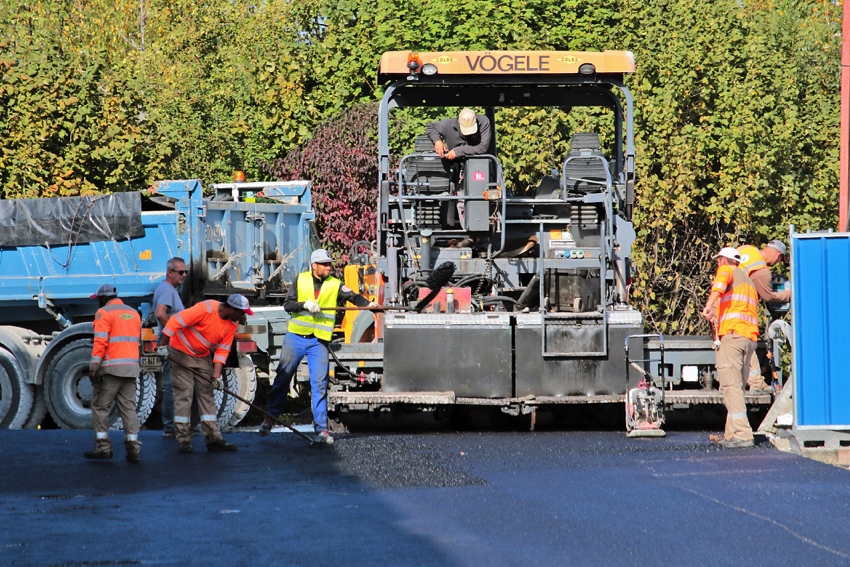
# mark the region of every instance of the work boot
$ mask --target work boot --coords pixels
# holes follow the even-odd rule
[[[717,443],[720,447],[725,449],[748,448],[754,446],[754,440],[728,439],[724,439]]]
[[[324,430],[318,433],[317,433],[313,441],[314,443],[319,444],[324,444],[328,445],[333,444],[334,440],[332,436],[330,436],[327,430]]]
[[[273,426],[272,421],[269,417],[266,417],[258,430],[259,435],[263,437],[267,436],[271,431]]]
[[[237,451],[238,447],[237,445],[232,443],[226,442],[223,438],[219,438],[207,444],[207,450],[210,452],[233,452]]]
[[[126,460],[131,463],[139,463],[140,461],[140,455],[138,451],[129,451],[126,455]]]
[[[180,442],[178,445],[178,451],[179,453],[188,454],[193,453],[193,448],[190,442]]]
[[[99,447],[92,451],[88,451],[84,453],[84,457],[88,459],[105,460],[112,459],[112,453],[111,449],[106,449]]]

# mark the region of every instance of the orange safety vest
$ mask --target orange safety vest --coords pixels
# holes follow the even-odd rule
[[[745,272],[746,276],[750,277],[752,273],[760,269],[769,268],[764,258],[759,249],[751,245],[744,245],[737,248],[737,249],[742,259],[738,267]]]
[[[213,363],[225,364],[231,349],[238,324],[232,321],[221,318],[218,314],[219,301],[207,300],[197,304],[174,315],[170,318],[163,332],[170,340],[170,346],[191,356],[199,358],[209,356],[214,349]]]
[[[718,268],[712,285],[711,292],[721,292],[718,309],[718,333],[720,337],[733,332],[754,341],[758,340],[758,295],[752,282],[739,267],[725,265]]]
[[[122,377],[137,378],[140,373],[140,345],[141,319],[136,310],[125,305],[121,300],[116,298],[110,301],[96,312],[94,323],[94,344],[91,358],[91,362],[100,364],[103,371],[108,374]]]

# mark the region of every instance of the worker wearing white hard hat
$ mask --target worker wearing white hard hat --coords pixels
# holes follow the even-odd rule
[[[375,303],[345,286],[343,282],[331,275],[332,257],[325,249],[319,249],[311,253],[310,270],[300,273],[290,287],[284,300],[284,308],[291,316],[281,348],[281,356],[269,398],[268,413],[276,419],[283,411],[290,384],[302,360],[306,357],[310,379],[314,432],[314,442],[321,444],[333,444],[333,438],[328,432],[327,396],[329,379],[329,344],[332,340],[336,316],[336,308],[349,302],[359,307],[378,307]],[[258,431],[262,437],[268,435],[272,429],[272,419],[267,416]]]
[[[748,362],[754,351],[758,335],[758,322],[757,318],[758,296],[752,282],[740,268],[741,255],[735,248],[725,247],[716,255],[717,267],[709,297],[702,311],[702,315],[717,326],[720,345],[716,354],[716,367],[724,404],[728,412],[724,436],[716,441],[723,448],[753,447],[753,432],[748,420],[744,395],[744,387],[749,370]]]

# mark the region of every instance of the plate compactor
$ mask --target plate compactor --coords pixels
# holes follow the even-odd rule
[[[665,384],[664,371],[664,351],[663,336],[656,334],[630,335],[625,339],[626,380],[628,385],[630,368],[638,372],[642,377],[637,387],[628,390],[625,399],[625,418],[627,435],[631,438],[644,437],[663,437],[667,435],[662,428],[665,417],[664,410],[665,406],[664,395]],[[660,358],[655,360],[659,365],[658,377],[654,376],[650,371],[652,359],[648,358],[634,359],[630,357],[630,340],[635,339],[646,339],[648,338],[658,338],[660,346]],[[656,379],[660,379],[660,389],[656,385]],[[641,354],[646,351],[641,345]]]

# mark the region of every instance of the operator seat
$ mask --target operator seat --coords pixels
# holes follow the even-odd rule
[[[416,137],[414,147],[414,153],[406,156],[402,173],[402,179],[405,185],[402,189],[404,194],[415,195],[448,195],[451,188],[451,169],[449,161],[438,157],[434,152],[434,145],[426,135],[422,134]],[[432,201],[417,201],[415,208],[415,215],[416,225],[420,228],[449,228],[447,221],[449,202]]]
[[[404,180],[411,193],[426,194],[437,194],[444,193],[449,191],[451,176],[448,160],[441,159],[433,152],[433,144],[426,135],[418,135],[415,141],[415,152],[405,161]]]
[[[599,134],[587,132],[574,134],[571,139],[570,146],[564,165],[564,177],[563,181],[567,194],[584,194],[604,191],[608,177],[609,165],[602,151]]]

